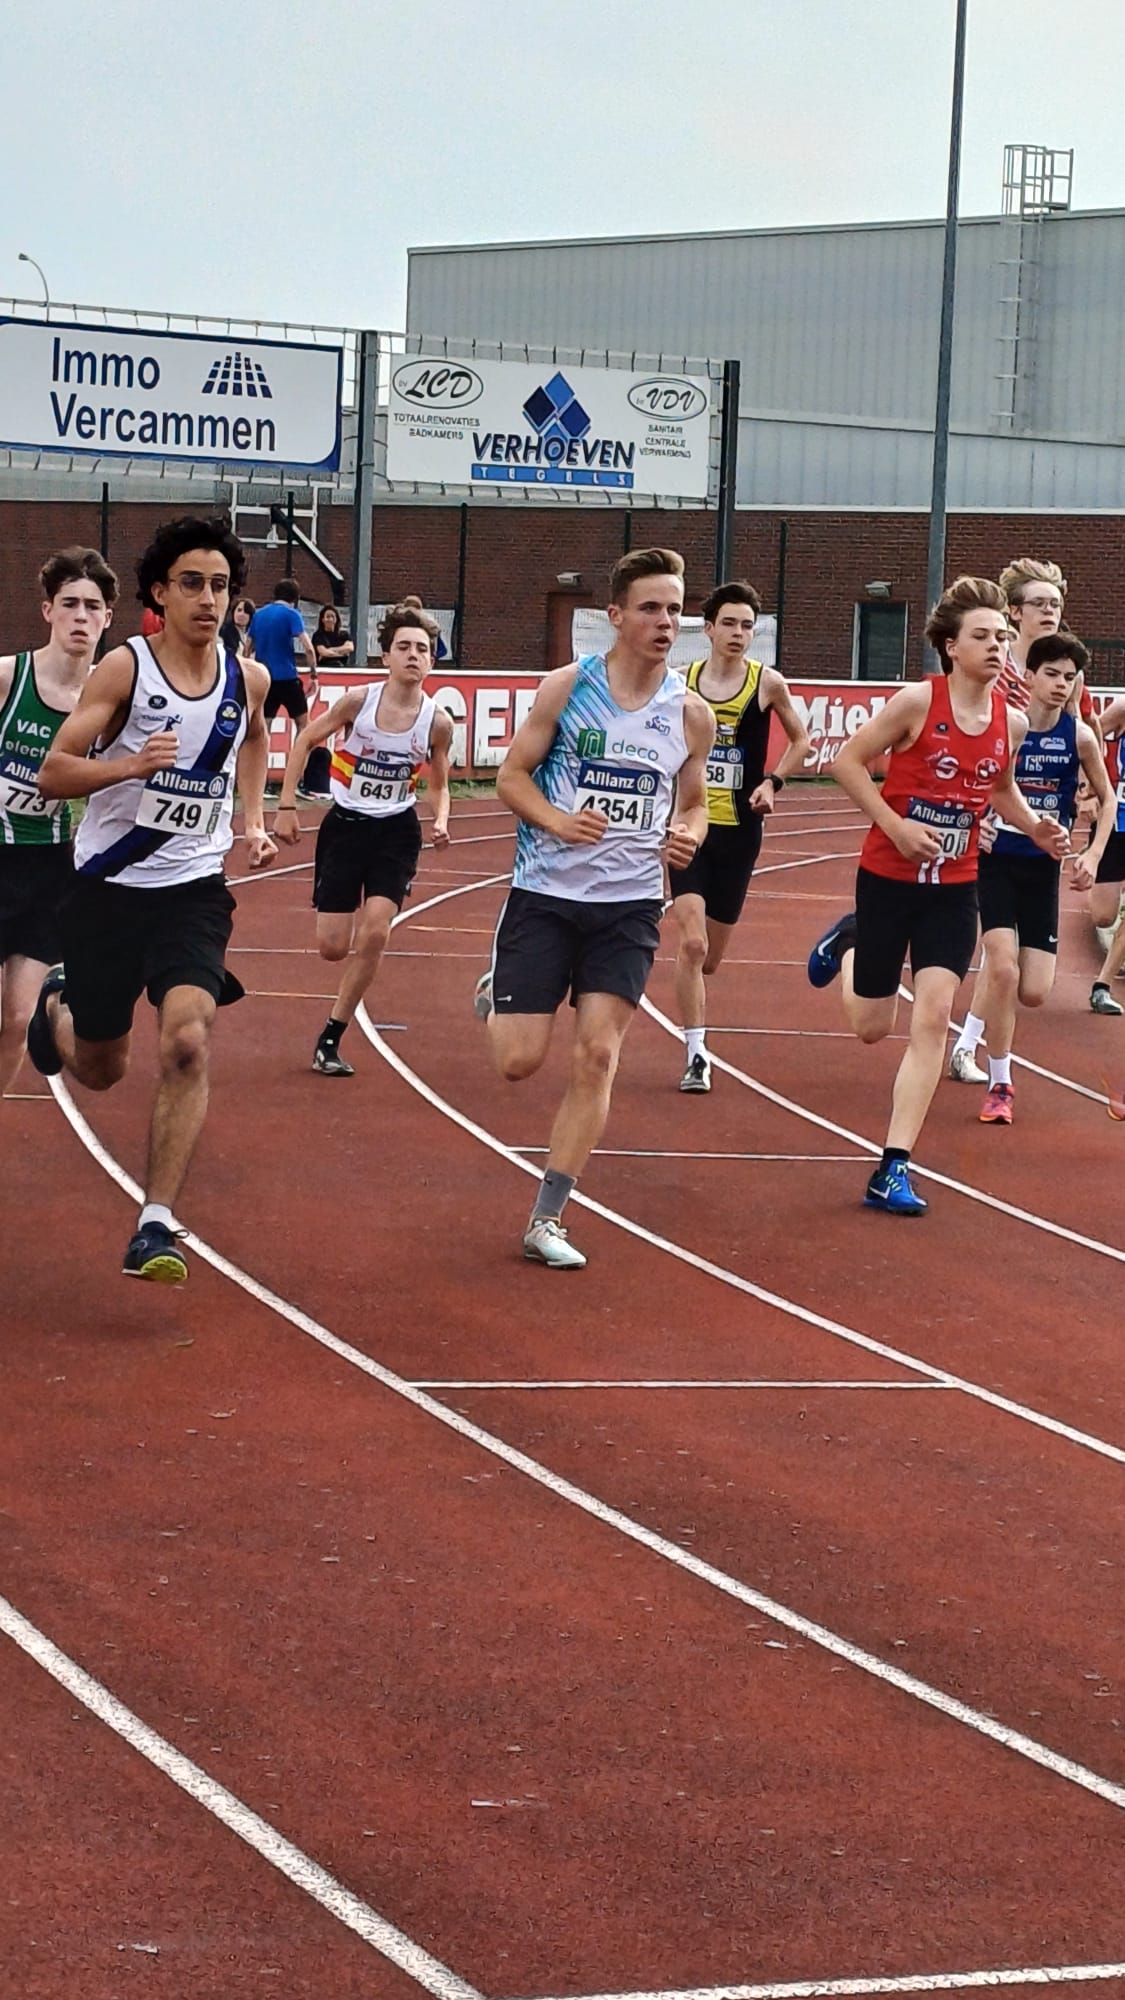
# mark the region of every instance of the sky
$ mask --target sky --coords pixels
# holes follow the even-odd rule
[[[3,49],[7,90],[0,132],[0,297],[41,295],[23,250],[41,263],[55,301],[397,330],[404,324],[408,245],[786,226],[937,216],[945,211],[955,0],[443,0],[202,0],[176,10],[158,0],[6,1]],[[1074,206],[1125,207],[1125,127],[1119,85],[1125,70],[1125,10],[1118,0],[970,0],[961,213],[998,213],[1005,142],[1075,148]]]

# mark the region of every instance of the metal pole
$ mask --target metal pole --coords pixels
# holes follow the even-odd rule
[[[368,659],[368,616],[370,600],[374,493],[374,440],[378,362],[378,333],[366,330],[358,335],[356,464],[353,521],[351,628],[356,666],[365,667]]]
[[[108,562],[109,554],[110,507],[109,496],[109,481],[103,481],[101,488],[100,527],[100,552],[103,559]]]
[[[960,167],[963,108],[967,10],[968,0],[957,0],[950,145],[933,455],[933,466],[927,573],[927,608],[938,601],[944,586],[949,440]],[[932,674],[941,670],[936,654],[927,646],[924,653],[923,670]]]
[[[714,582],[718,586],[729,578],[731,568],[737,469],[738,423],[740,388],[740,363],[736,358],[724,361],[720,433],[720,457],[716,533]]]
[[[287,577],[292,577],[294,573],[295,549],[294,526],[294,492],[289,490],[286,497],[286,558],[285,573]]]
[[[775,666],[779,671],[782,665],[787,557],[788,523],[783,519],[779,526],[778,549],[775,595],[776,636]]]
[[[463,667],[465,662],[464,629],[469,506],[462,502],[459,511],[459,536],[457,593],[454,622],[453,641],[454,659],[458,667]]]

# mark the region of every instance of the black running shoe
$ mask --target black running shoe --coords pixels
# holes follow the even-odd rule
[[[177,1235],[164,1224],[153,1221],[138,1230],[129,1243],[122,1265],[122,1274],[162,1284],[182,1284],[188,1277],[187,1261],[177,1242]]]
[[[57,965],[50,970],[43,981],[36,1006],[29,1020],[26,1035],[26,1044],[29,1057],[36,1070],[43,1076],[57,1076],[64,1067],[56,1047],[47,1003],[52,995],[61,995],[65,987],[65,973],[62,965]]]

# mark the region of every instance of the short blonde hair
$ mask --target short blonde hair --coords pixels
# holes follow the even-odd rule
[[[1065,603],[1067,584],[1059,565],[1027,557],[1021,557],[1009,564],[1000,575],[999,584],[1010,605],[1020,604],[1027,585],[1038,582],[1055,585]]]

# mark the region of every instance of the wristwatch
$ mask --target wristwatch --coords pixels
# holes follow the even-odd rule
[[[784,787],[786,780],[773,772],[767,772],[764,776],[764,781],[768,780],[773,786],[776,792],[780,792]]]

